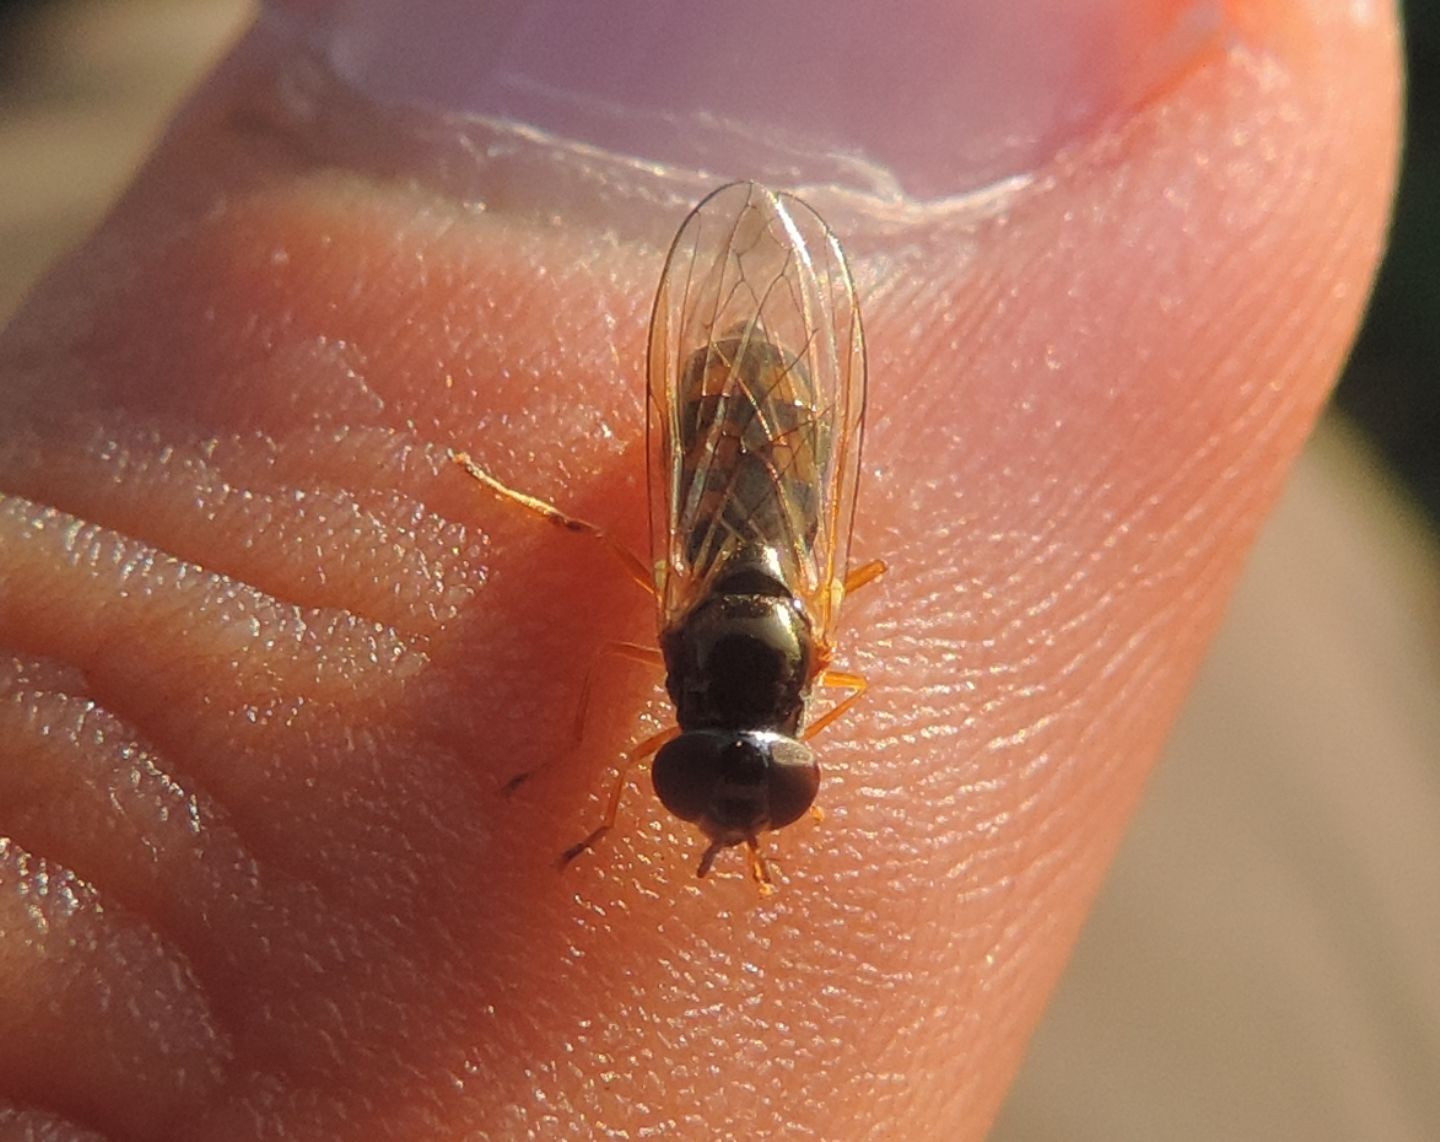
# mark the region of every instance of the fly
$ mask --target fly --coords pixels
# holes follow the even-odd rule
[[[708,841],[697,870],[704,877],[723,848],[744,845],[761,892],[774,891],[759,835],[795,822],[812,807],[821,775],[808,741],[857,702],[867,686],[863,676],[831,669],[838,616],[845,595],[885,572],[878,559],[849,570],[849,547],[859,475],[866,386],[864,337],[852,278],[839,241],[817,214],[797,198],[745,182],[726,185],[703,200],[683,222],[666,259],[655,300],[648,349],[647,438],[652,560],[648,566],[596,527],[499,482],[462,453],[454,460],[496,494],[568,529],[604,538],[657,598],[658,651],[624,643],[615,650],[663,666],[677,724],[628,750],[600,826],[562,856],[562,865],[591,848],[613,827],[629,768],[650,758],[654,791],[671,814],[697,825]],[[807,720],[811,691],[819,685],[848,692],[815,720]]]

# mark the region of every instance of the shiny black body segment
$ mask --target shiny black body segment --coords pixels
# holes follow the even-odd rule
[[[652,767],[653,783],[662,803],[680,818],[697,822],[712,842],[706,861],[722,846],[754,841],[759,832],[791,823],[809,809],[819,787],[819,770],[809,749],[797,741],[814,652],[807,620],[792,596],[760,567],[743,564],[661,642],[667,669],[667,688],[676,708],[681,735],[661,749]]]

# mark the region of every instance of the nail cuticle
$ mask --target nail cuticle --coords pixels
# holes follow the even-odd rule
[[[550,138],[655,169],[705,172],[705,182],[742,175],[781,185],[838,187],[882,200],[948,204],[1029,176],[1100,122],[1170,86],[1212,48],[1227,19],[1220,0],[1176,4],[1152,0],[1039,0],[1033,5],[980,4],[917,8],[905,19],[883,4],[859,1],[841,22],[827,0],[799,0],[780,9],[762,0],[733,0],[722,22],[706,7],[662,0],[642,6],[579,8],[566,0],[502,0],[478,6],[466,0],[435,0],[421,11],[372,0],[345,0],[327,5],[272,0],[267,12],[288,24],[344,83],[380,107],[408,107],[454,121],[516,124]]]

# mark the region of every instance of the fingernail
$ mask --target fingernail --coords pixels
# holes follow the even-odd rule
[[[751,176],[786,184],[824,181],[861,190],[884,184],[920,200],[954,196],[1034,170],[1076,136],[1161,88],[1214,47],[1224,32],[1222,0],[998,0],[897,4],[892,0],[754,0],[579,3],[574,0],[434,0],[419,6],[384,0],[273,0],[269,12],[298,29],[342,81],[375,102],[501,118],[642,162]]]

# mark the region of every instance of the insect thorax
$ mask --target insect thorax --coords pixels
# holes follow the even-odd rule
[[[792,594],[766,571],[761,562],[740,561],[682,621],[661,637],[667,669],[667,686],[682,732],[702,729],[769,730],[792,736],[799,731],[814,653],[810,622]]]

